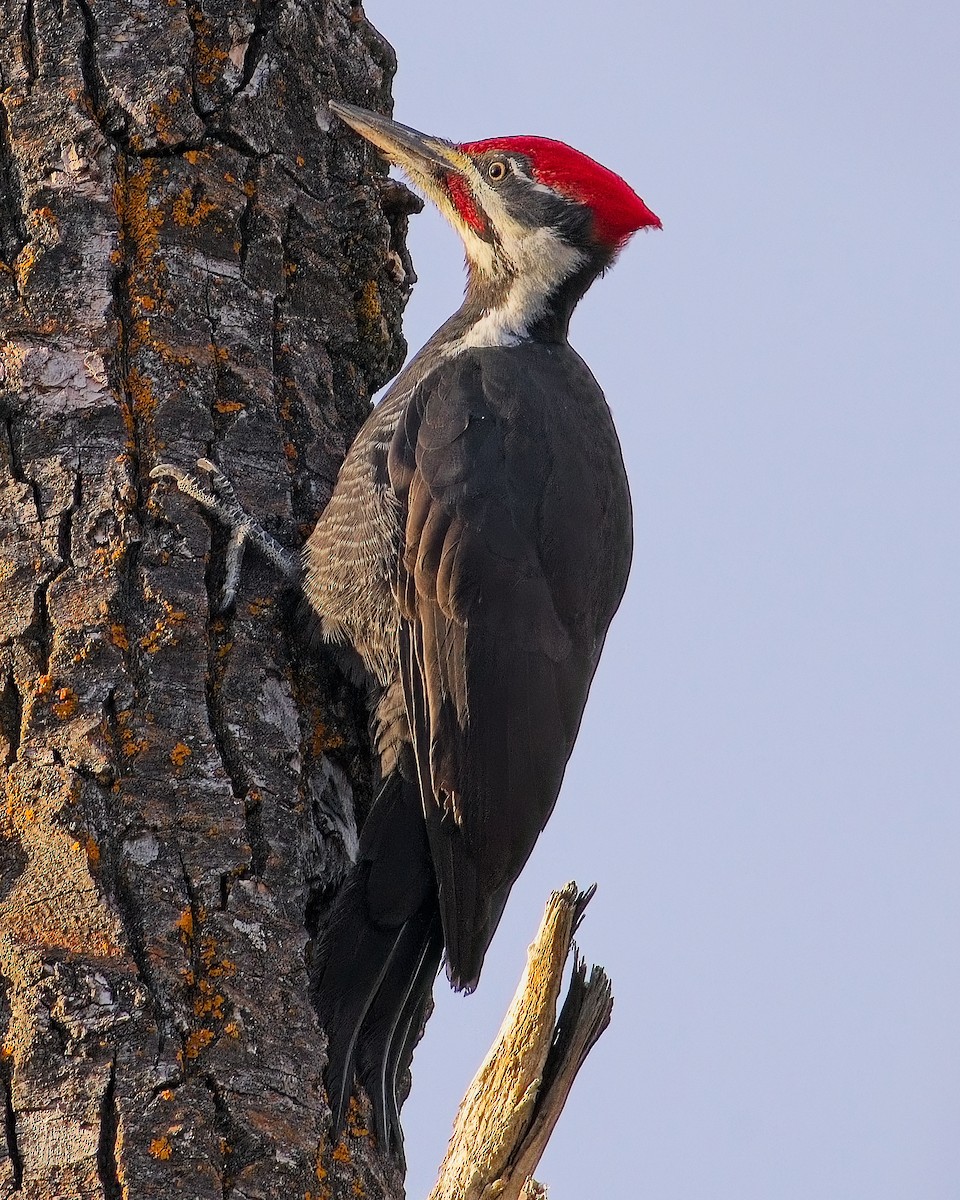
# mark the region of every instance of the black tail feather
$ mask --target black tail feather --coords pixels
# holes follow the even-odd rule
[[[408,922],[394,950],[388,970],[364,1020],[356,1056],[357,1076],[371,1100],[375,1121],[375,1132],[381,1144],[398,1153],[402,1152],[402,1132],[399,1120],[398,1080],[401,1071],[409,1062],[438,970],[443,946],[438,911],[423,912]],[[411,1026],[417,1026],[410,1035]]]
[[[401,1148],[397,1078],[409,1060],[439,965],[442,943],[435,883],[417,786],[398,772],[386,779],[363,828],[357,864],[336,902],[318,950],[313,977],[314,998],[329,1039],[325,1079],[332,1112],[334,1138],[342,1131],[356,1072],[372,1103],[377,1136],[385,1150]]]

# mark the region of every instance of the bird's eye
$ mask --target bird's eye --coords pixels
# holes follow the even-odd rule
[[[503,161],[497,160],[489,164],[487,171],[489,179],[495,182],[501,181],[505,176],[507,172],[507,166]]]

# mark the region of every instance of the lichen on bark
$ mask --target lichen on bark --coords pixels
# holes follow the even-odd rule
[[[159,458],[188,467],[208,455],[235,481],[243,503],[290,546],[302,539],[328,498],[339,464],[377,389],[399,366],[405,351],[398,327],[411,276],[403,240],[410,197],[382,184],[382,167],[325,111],[326,96],[388,108],[394,55],[357,6],[344,0],[170,0],[163,4],[85,0],[12,0],[0,14],[0,749],[5,770],[0,826],[0,1069],[5,1115],[0,1127],[0,1196],[141,1197],[398,1196],[399,1168],[380,1158],[356,1108],[343,1146],[328,1145],[321,1075],[323,1039],[307,995],[305,963],[315,926],[343,870],[356,806],[368,803],[369,767],[362,699],[321,653],[305,653],[298,639],[299,613],[266,565],[250,563],[235,613],[213,615],[219,533],[177,493],[151,494],[148,474]]]

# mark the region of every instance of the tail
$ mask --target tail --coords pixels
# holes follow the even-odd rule
[[[410,1060],[439,967],[443,946],[436,887],[418,786],[397,771],[386,780],[363,826],[357,863],[336,901],[318,951],[312,982],[315,1002],[329,1039],[325,1079],[333,1116],[333,1134],[336,1139],[342,1129],[356,1073],[371,1101],[378,1140],[385,1149],[400,1152],[402,1144],[397,1093],[398,1079]]]

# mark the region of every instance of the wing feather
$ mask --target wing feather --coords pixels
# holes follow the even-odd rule
[[[403,545],[395,588],[400,611],[403,685],[440,898],[448,973],[455,986],[472,989],[507,897],[553,807],[574,740],[605,631],[622,594],[630,553],[629,499],[615,434],[601,392],[575,355],[533,358],[527,373],[515,352],[487,350],[459,354],[428,377],[414,395],[389,450],[389,474],[403,511]],[[574,390],[588,401],[582,413],[570,399]]]

